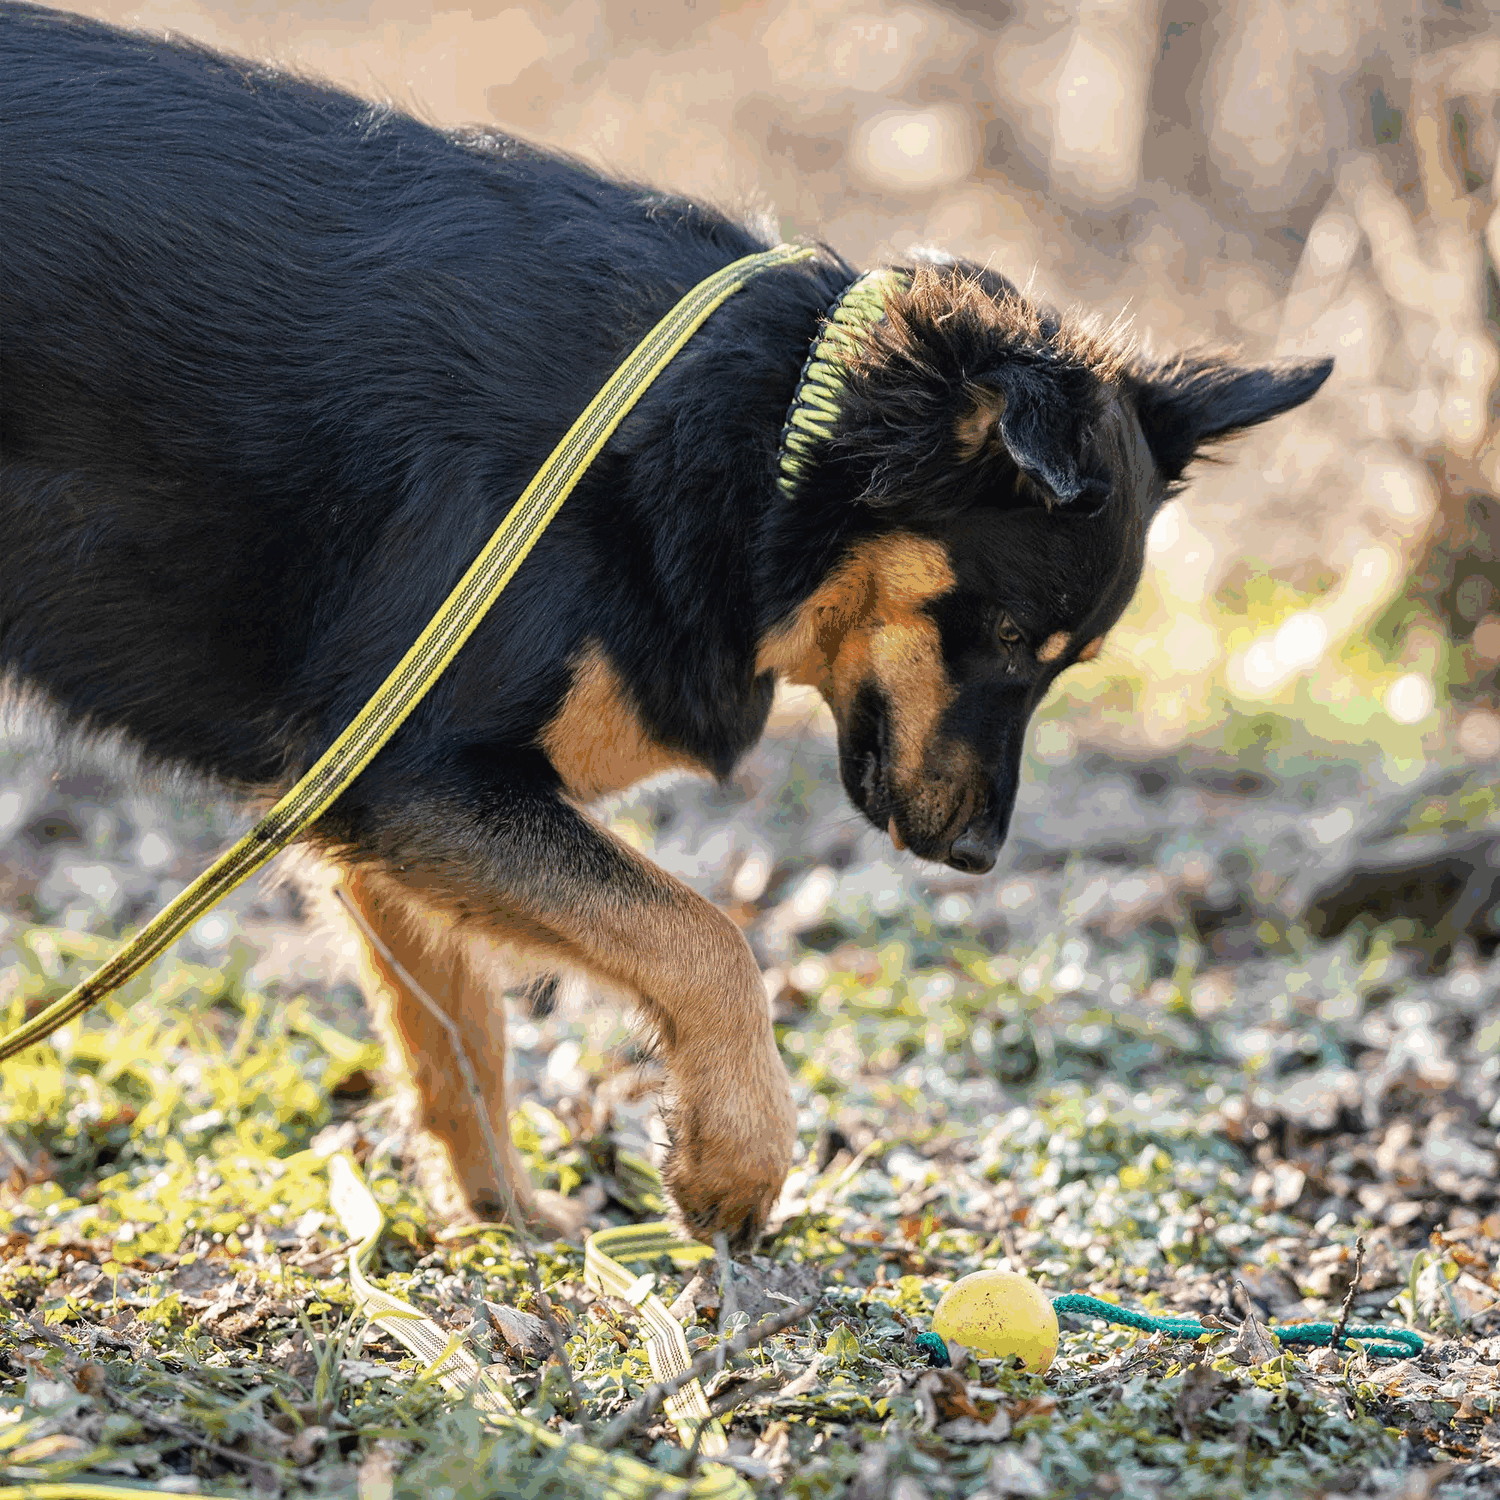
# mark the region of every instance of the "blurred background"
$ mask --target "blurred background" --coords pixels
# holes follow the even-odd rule
[[[1140,959],[1142,985],[1196,969],[1296,958],[1298,943],[1388,924],[1427,972],[1470,966],[1479,1001],[1500,991],[1500,498],[1497,146],[1500,129],[1500,17],[1480,0],[1243,0],[1094,0],[1074,8],[1030,0],[590,0],[452,9],[413,0],[233,0],[85,6],[105,19],[172,31],[331,78],[447,125],[484,120],[630,175],[780,221],[783,235],[820,236],[863,265],[928,244],[993,265],[1041,298],[1130,326],[1157,353],[1211,338],[1241,345],[1249,357],[1333,353],[1338,364],[1318,398],[1196,466],[1187,492],[1157,517],[1142,589],[1099,662],[1070,670],[1040,714],[1003,869],[987,884],[918,866],[852,817],[837,785],[827,717],[815,699],[787,697],[767,745],[728,786],[652,788],[616,806],[613,824],[739,916],[777,986],[806,1001],[828,983],[841,908],[863,942],[932,910],[994,954],[1081,933]],[[0,918],[107,935],[142,919],[190,876],[244,815],[131,790],[107,764],[35,748],[24,725],[0,759]],[[296,901],[256,884],[198,925],[183,952],[222,957],[245,921],[295,918]],[[261,946],[257,972],[316,978],[322,939],[278,925]],[[1471,1056],[1500,1090],[1494,1037]]]

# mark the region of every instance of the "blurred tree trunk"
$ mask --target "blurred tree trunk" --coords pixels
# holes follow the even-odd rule
[[[1494,145],[1496,97],[1500,76],[1500,60],[1489,58],[1476,67],[1477,53],[1455,48],[1418,62],[1411,85],[1413,134],[1432,228],[1438,233],[1462,238],[1471,257],[1474,338],[1484,346],[1461,353],[1454,375],[1468,387],[1460,398],[1470,406],[1465,437],[1425,456],[1439,492],[1439,505],[1410,580],[1411,595],[1427,604],[1445,625],[1455,650],[1450,686],[1458,702],[1500,704],[1500,409],[1496,348],[1500,341],[1500,186],[1500,165]],[[1489,87],[1477,98],[1476,84]]]
[[[1500,500],[1478,465],[1454,464],[1449,457],[1428,462],[1440,489],[1441,503],[1411,578],[1412,595],[1430,606],[1447,629],[1456,654],[1451,683],[1452,696],[1460,703],[1500,704]]]

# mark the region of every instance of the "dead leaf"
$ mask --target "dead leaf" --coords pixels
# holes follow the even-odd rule
[[[491,1323],[511,1353],[530,1358],[542,1358],[552,1351],[552,1341],[545,1322],[535,1315],[506,1305],[486,1300],[484,1306]]]
[[[958,1371],[952,1368],[927,1370],[919,1376],[912,1390],[924,1419],[924,1430],[932,1430],[939,1418],[947,1419],[966,1417],[982,1423],[983,1418],[968,1393],[967,1383]]]
[[[90,1445],[75,1436],[62,1433],[55,1433],[39,1438],[12,1451],[7,1457],[9,1464],[19,1466],[79,1456],[89,1451]]]
[[[966,1417],[960,1417],[943,1423],[937,1430],[939,1435],[950,1440],[962,1442],[990,1443],[1003,1441],[1009,1437],[1012,1429],[1011,1417],[1002,1405],[988,1421]]]
[[[291,1443],[288,1453],[293,1463],[300,1467],[308,1465],[315,1459],[329,1435],[328,1429],[321,1425],[311,1425],[302,1429]]]
[[[1010,1404],[1009,1411],[1013,1420],[1018,1421],[1030,1416],[1049,1415],[1055,1411],[1058,1404],[1056,1398],[1045,1394],[1015,1401]]]
[[[1031,1497],[1046,1494],[1049,1487],[1038,1468],[1025,1453],[1018,1451],[1015,1445],[1006,1445],[996,1449],[991,1461],[988,1483],[988,1490],[997,1497]]]
[[[1430,1322],[1444,1313],[1459,1325],[1471,1321],[1493,1308],[1500,1307],[1500,1295],[1488,1287],[1470,1272],[1464,1271],[1450,1279],[1443,1261],[1433,1261],[1423,1268],[1417,1278],[1415,1291],[1417,1306],[1423,1317]]]
[[[1296,1281],[1287,1270],[1280,1266],[1259,1267],[1251,1265],[1240,1265],[1235,1273],[1255,1300],[1263,1305],[1271,1315],[1282,1318],[1305,1312],[1306,1303]]]
[[[1252,1312],[1248,1312],[1234,1330],[1233,1341],[1221,1341],[1212,1347],[1216,1355],[1227,1356],[1239,1365],[1257,1366],[1279,1357],[1281,1351],[1278,1343],[1264,1328]]]
[[[1189,1440],[1197,1435],[1200,1420],[1224,1395],[1230,1383],[1206,1361],[1199,1360],[1190,1364],[1184,1372],[1183,1384],[1174,1407],[1173,1416],[1183,1437]]]
[[[771,1424],[761,1435],[752,1451],[752,1458],[765,1464],[773,1476],[779,1480],[790,1462],[789,1425],[782,1420]]]
[[[668,1308],[669,1315],[680,1324],[686,1325],[693,1321],[696,1315],[699,1298],[709,1283],[709,1276],[706,1269],[700,1268],[691,1278]]]

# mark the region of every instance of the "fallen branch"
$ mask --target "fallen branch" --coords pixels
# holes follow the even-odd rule
[[[822,1292],[782,1312],[771,1314],[726,1342],[720,1342],[697,1356],[684,1372],[649,1386],[624,1412],[615,1418],[595,1441],[595,1446],[606,1451],[616,1446],[642,1421],[653,1413],[664,1401],[690,1382],[714,1371],[727,1359],[748,1351],[812,1313],[822,1301]]]
[[[1356,1254],[1354,1271],[1343,1301],[1340,1316],[1331,1343],[1332,1348],[1339,1349],[1343,1347],[1354,1300],[1362,1279],[1363,1263],[1365,1252],[1365,1241],[1362,1235],[1357,1237],[1355,1246]]]

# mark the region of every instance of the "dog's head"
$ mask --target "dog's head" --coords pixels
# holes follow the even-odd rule
[[[1140,581],[1149,521],[1204,445],[1307,401],[1330,372],[1329,359],[1251,368],[1206,350],[1154,364],[1134,356],[1120,341],[1036,308],[1001,278],[968,265],[917,266],[887,297],[885,311],[844,365],[836,418],[799,484],[798,504],[821,517],[838,516],[838,551],[815,588],[762,642],[761,665],[820,688],[837,721],[842,780],[855,805],[902,848],[973,874],[992,868],[1011,819],[1028,719],[1060,672],[1097,654]]]

